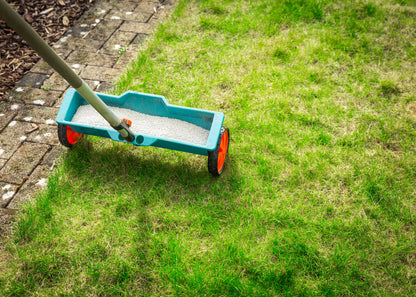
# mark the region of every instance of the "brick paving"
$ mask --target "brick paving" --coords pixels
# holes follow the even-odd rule
[[[41,59],[22,79],[0,104],[0,239],[8,230],[8,226],[21,206],[33,197],[36,192],[46,185],[48,176],[54,165],[54,161],[65,149],[59,143],[57,136],[57,126],[55,118],[64,94],[70,85]],[[178,0],[158,0],[120,0],[116,1],[106,0],[97,0],[93,7],[85,13],[67,33],[57,42],[52,47],[86,82],[95,91],[104,92],[111,89],[115,80],[120,76],[139,50],[139,45],[161,20],[167,18]],[[127,49],[120,58],[120,49]]]

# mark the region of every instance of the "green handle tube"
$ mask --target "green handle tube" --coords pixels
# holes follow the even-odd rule
[[[74,88],[82,95],[84,99],[96,109],[109,123],[112,127],[118,131],[125,140],[131,142],[135,139],[134,135],[126,124],[121,121],[105,104],[88,86],[54,51],[35,31],[17,12],[13,10],[9,4],[4,0],[0,0],[0,17],[12,28],[54,69]]]

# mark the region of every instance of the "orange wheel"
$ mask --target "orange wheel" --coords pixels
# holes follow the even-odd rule
[[[223,172],[225,163],[226,157],[228,153],[230,135],[228,127],[223,126],[221,130],[220,136],[218,141],[217,148],[213,151],[208,151],[208,169],[210,173],[214,176],[219,176]]]
[[[82,134],[77,132],[73,131],[69,126],[61,124],[58,124],[58,137],[61,144],[69,148],[70,148],[77,143],[82,136]]]

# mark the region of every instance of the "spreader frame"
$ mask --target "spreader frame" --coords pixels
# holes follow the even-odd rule
[[[106,105],[116,107],[129,109],[138,112],[154,116],[166,117],[180,120],[188,122],[203,128],[209,130],[209,134],[206,145],[202,146],[193,144],[144,134],[134,134],[134,139],[131,143],[137,146],[152,146],[207,156],[208,152],[216,149],[222,126],[224,119],[224,114],[220,112],[211,111],[180,106],[169,104],[163,96],[130,91],[119,96],[97,93],[96,94]],[[126,142],[115,129],[103,127],[97,127],[73,122],[72,119],[79,106],[89,104],[75,89],[70,88],[65,94],[64,98],[55,121],[60,124],[69,126],[73,131],[84,134],[97,136],[111,139],[115,141]]]

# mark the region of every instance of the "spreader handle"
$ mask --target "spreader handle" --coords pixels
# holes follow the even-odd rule
[[[56,53],[36,32],[5,0],[0,0],[0,17],[12,28],[54,69],[74,88],[82,95],[84,99],[94,107],[107,121],[115,129],[119,132],[124,139],[130,142],[134,141],[135,137],[127,125],[124,124],[87,85]]]

